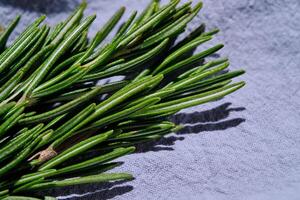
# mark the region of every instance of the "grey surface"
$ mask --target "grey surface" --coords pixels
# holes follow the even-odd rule
[[[140,152],[120,159],[125,164],[114,171],[127,171],[135,174],[135,180],[130,182],[114,184],[100,184],[68,188],[63,190],[49,191],[61,198],[80,199],[186,199],[266,200],[271,199],[283,200],[287,199],[292,200],[300,199],[300,61],[300,0],[220,0],[214,1],[204,0],[204,8],[191,27],[205,21],[209,27],[219,27],[221,32],[213,43],[222,42],[226,45],[220,55],[230,57],[232,69],[245,68],[248,73],[241,78],[247,81],[247,86],[242,90],[217,102],[188,109],[174,117],[174,121],[184,123],[187,127],[179,134],[170,136],[155,144],[149,144],[141,148]],[[4,23],[12,19],[17,12],[25,15],[22,20],[26,24],[42,12],[47,13],[49,17],[48,21],[52,23],[62,19],[77,5],[79,1],[70,1],[58,0],[54,1],[22,0],[0,0],[0,20]],[[92,29],[92,33],[121,5],[127,6],[129,11],[133,9],[140,9],[146,5],[148,1],[134,0],[94,0],[89,3],[88,13],[97,13],[99,17]]]

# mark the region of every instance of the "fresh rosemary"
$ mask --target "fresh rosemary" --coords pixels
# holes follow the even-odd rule
[[[88,30],[96,16],[92,15],[85,18],[83,13],[87,3],[82,3],[69,18],[53,27],[42,24],[46,16],[41,16],[24,30],[11,45],[7,46],[8,38],[20,20],[20,16],[16,17],[0,35],[0,82],[2,86],[0,93],[0,199],[36,199],[38,198],[21,196],[37,190],[81,184],[131,179],[132,175],[125,173],[105,173],[119,164],[111,161],[119,157],[134,152],[136,144],[158,139],[167,134],[178,131],[181,127],[169,121],[168,117],[186,108],[217,100],[243,87],[245,82],[232,83],[232,79],[244,73],[242,70],[228,72],[229,61],[225,58],[207,61],[203,60],[223,47],[219,44],[193,55],[193,51],[200,45],[211,40],[218,30],[204,32],[205,26],[201,25],[178,43],[176,38],[185,31],[187,25],[203,7],[201,2],[192,7],[191,3],[179,4],[180,0],[172,0],[168,5],[161,5],[158,0],[153,0],[141,14],[134,12],[118,30],[109,43],[107,37],[117,25],[126,9],[120,8],[100,30],[91,41],[87,36]],[[123,80],[99,84],[98,81],[120,75],[125,77]]]

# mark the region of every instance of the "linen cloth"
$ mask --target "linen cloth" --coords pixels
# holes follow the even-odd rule
[[[219,101],[187,109],[171,118],[176,122],[184,124],[185,128],[177,134],[170,135],[158,142],[139,146],[139,152],[119,159],[125,163],[112,171],[124,171],[131,172],[135,177],[134,181],[112,184],[96,184],[71,187],[48,191],[48,194],[56,196],[60,199],[114,199],[121,200],[126,199],[137,200],[141,199],[188,200],[208,199],[221,200],[283,200],[287,199],[294,200],[300,199],[300,12],[300,0],[220,0],[214,1],[204,0],[204,7],[200,13],[190,25],[188,31],[203,22],[207,24],[207,30],[218,27],[221,31],[215,39],[205,47],[218,43],[222,43],[226,45],[216,56],[228,56],[231,62],[231,69],[245,68],[247,73],[237,80],[244,80],[248,83],[245,88]],[[25,26],[42,13],[47,14],[47,22],[53,24],[64,19],[81,2],[73,0],[0,0],[0,21],[3,26],[14,18],[16,14],[24,15],[14,35],[18,34]],[[125,20],[133,9],[142,10],[150,1],[142,0],[90,0],[86,14],[96,13],[98,17],[90,30],[92,36],[120,6],[127,6]]]

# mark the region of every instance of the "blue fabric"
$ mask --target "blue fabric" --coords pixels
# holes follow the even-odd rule
[[[141,146],[138,153],[118,159],[125,163],[114,171],[127,171],[134,174],[135,180],[129,182],[112,184],[98,184],[51,190],[50,194],[56,195],[61,199],[152,199],[180,199],[255,200],[283,200],[287,199],[292,200],[300,199],[300,54],[300,0],[294,0],[224,0],[214,1],[204,0],[204,7],[200,15],[189,25],[189,30],[203,22],[207,24],[208,29],[218,27],[221,31],[218,36],[209,44],[224,43],[226,47],[220,52],[220,56],[228,56],[231,61],[231,69],[245,68],[248,72],[240,79],[247,80],[247,87],[219,101],[185,110],[173,117],[174,121],[187,125],[179,134],[169,136],[156,143]],[[18,13],[23,15],[22,23],[17,30],[22,30],[33,18],[43,13],[48,14],[48,23],[55,23],[68,15],[80,1],[52,0],[41,1],[35,0],[0,0],[0,19],[3,24],[10,20]],[[89,1],[88,14],[95,13],[99,16],[91,30],[92,36],[116,9],[123,5],[128,8],[126,16],[134,9],[142,10],[149,1],[133,0],[102,0],[100,1]]]

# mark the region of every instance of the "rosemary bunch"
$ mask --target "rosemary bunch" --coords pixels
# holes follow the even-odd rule
[[[203,60],[223,47],[220,43],[197,54],[192,53],[198,46],[211,40],[218,30],[204,32],[204,25],[201,25],[181,41],[176,43],[177,37],[185,31],[187,25],[203,7],[201,2],[193,6],[189,3],[179,4],[179,0],[172,0],[168,5],[161,5],[158,0],[153,0],[141,14],[134,12],[120,27],[112,40],[108,41],[107,37],[116,26],[126,9],[121,7],[91,40],[87,37],[88,30],[96,16],[84,17],[83,13],[86,6],[85,1],[64,21],[52,27],[42,23],[46,16],[41,16],[24,30],[10,46],[6,45],[9,36],[20,20],[20,16],[16,17],[0,36],[0,82],[2,86],[0,93],[0,198],[24,198],[14,196],[27,194],[37,190],[80,184],[132,179],[132,175],[125,173],[105,173],[120,164],[111,161],[121,156],[134,152],[136,144],[158,139],[167,134],[178,131],[181,127],[169,121],[168,117],[183,109],[220,99],[244,86],[244,82],[232,83],[232,79],[244,73],[244,70],[228,71],[229,61],[225,58],[207,61]],[[124,80],[109,82],[102,81],[115,76],[124,76]]]

